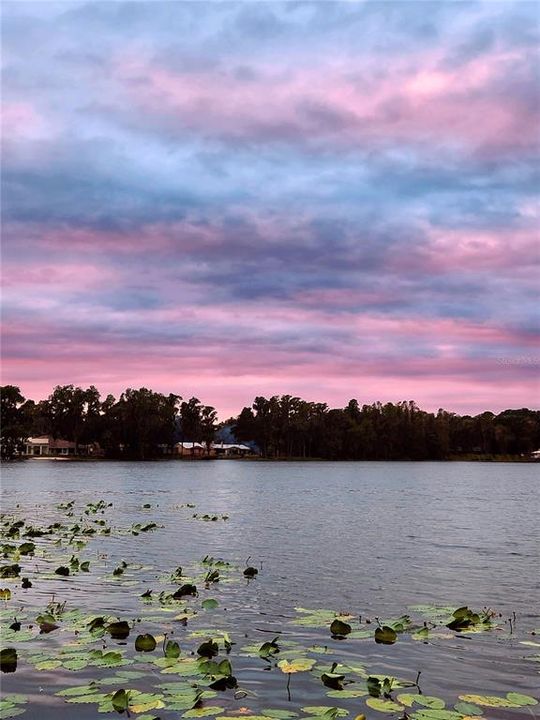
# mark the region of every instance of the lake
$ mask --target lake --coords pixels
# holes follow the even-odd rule
[[[417,720],[458,720],[476,711],[454,708],[461,695],[502,696],[508,692],[535,696],[538,687],[540,607],[538,467],[533,464],[213,461],[109,462],[68,462],[32,460],[2,465],[4,542],[17,546],[29,538],[5,533],[18,519],[35,528],[52,528],[49,535],[30,537],[36,551],[17,560],[33,587],[23,590],[19,577],[0,580],[0,586],[11,590],[11,600],[3,602],[4,646],[18,649],[17,671],[1,675],[4,693],[24,693],[29,703],[14,703],[5,710],[24,710],[27,718],[103,718],[97,709],[104,695],[131,688],[145,693],[139,717],[255,714],[267,717],[333,717],[342,713],[403,717],[405,712]],[[211,678],[193,670],[198,644],[213,637],[219,648],[218,660],[229,658],[239,687],[208,691]],[[464,606],[478,612],[487,607],[497,614],[490,623],[460,632],[445,627],[454,610]],[[474,707],[490,717],[512,718],[539,709],[515,698],[497,707],[479,702]],[[130,638],[115,640],[103,629],[90,634],[87,624],[95,617],[130,621]],[[54,693],[72,686],[86,686],[95,679],[95,702],[71,704]],[[305,610],[341,613],[352,632],[342,639],[331,636],[329,615],[309,613]],[[398,678],[387,697],[369,694],[366,677]],[[50,601],[67,604],[52,613],[56,630],[38,633],[36,617],[45,613]],[[154,653],[134,652],[134,638],[147,632],[160,640]],[[376,621],[397,627],[396,643],[375,643]],[[107,665],[93,664],[87,654],[95,649],[123,651]],[[415,682],[419,671],[421,695],[438,699],[431,709],[409,698],[419,687],[405,688],[406,681]],[[314,661],[311,668],[289,674],[275,664],[286,659]],[[195,682],[208,693],[195,708],[182,700]],[[179,642],[185,662],[165,657],[162,648],[169,638]],[[185,581],[196,585],[198,594],[175,601],[169,597]],[[256,649],[278,637],[266,659]],[[414,627],[400,627],[397,618],[409,614]],[[5,629],[15,617],[22,622],[21,632]],[[72,569],[68,577],[54,574],[58,565]],[[259,570],[253,579],[243,577],[247,565]],[[430,632],[423,638],[413,636],[426,622]],[[200,606],[208,598],[219,601],[215,608]],[[203,582],[217,568],[219,582]],[[183,567],[181,579],[170,577],[177,566]],[[82,561],[89,561],[88,573],[77,568]],[[151,588],[153,596],[141,600],[141,594]],[[226,633],[233,644],[228,655]]]

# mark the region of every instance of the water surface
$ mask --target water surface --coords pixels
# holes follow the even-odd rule
[[[136,579],[145,586],[155,585],[158,574],[199,561],[206,555],[221,557],[243,569],[247,560],[261,570],[255,581],[211,589],[222,605],[211,621],[229,630],[237,644],[232,654],[240,685],[256,690],[260,698],[252,701],[250,708],[287,707],[283,676],[235,654],[240,645],[268,639],[263,630],[281,631],[298,642],[330,641],[326,633],[289,625],[297,607],[331,609],[371,617],[400,616],[412,604],[435,604],[493,608],[505,618],[514,616],[522,638],[539,625],[538,522],[538,466],[523,464],[444,463],[200,461],[124,462],[63,462],[35,460],[2,466],[3,511],[43,524],[57,521],[59,503],[74,500],[78,509],[101,498],[114,504],[108,515],[113,525],[127,529],[132,523],[154,521],[160,528],[136,537],[128,533],[92,540],[84,558],[103,558],[104,570],[84,576],[35,582],[31,591],[19,591],[16,599],[21,605],[43,608],[54,595],[88,611],[121,615],[141,613],[139,595],[121,584],[103,582],[104,574],[123,560],[149,567]],[[338,641],[340,656],[368,663],[371,671],[409,677],[421,670],[424,693],[452,697],[461,692],[497,693],[512,690],[533,693],[538,682],[537,663],[522,659],[540,650],[525,646],[505,630],[432,644],[404,641],[388,647],[365,641]],[[3,676],[5,690],[32,692],[36,703],[28,707],[26,717],[37,717],[37,708],[50,708],[55,717],[73,717],[73,706],[54,706],[48,696],[58,685],[83,684],[93,673],[37,673],[23,664],[16,674]],[[292,700],[302,704],[331,704],[311,678],[297,676]],[[227,521],[203,522],[192,517],[193,513],[227,514]],[[95,709],[76,705],[77,717],[99,717]],[[509,711],[490,711],[504,717]],[[187,503],[197,508],[178,507]]]

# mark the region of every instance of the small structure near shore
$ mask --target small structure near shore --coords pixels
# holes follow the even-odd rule
[[[64,456],[75,455],[76,447],[74,442],[61,439],[55,439],[49,436],[42,436],[40,437],[29,437],[25,444],[25,455],[33,457],[38,456]]]
[[[42,436],[38,437],[29,437],[26,441],[22,455],[26,457],[54,457],[97,456],[102,454],[98,445],[94,443],[90,444],[76,444],[75,442],[50,436]]]
[[[206,446],[201,443],[197,442],[177,442],[173,447],[173,455],[179,455],[183,457],[201,457],[207,454],[207,450]]]
[[[208,445],[205,443],[189,441],[176,442],[173,446],[159,445],[162,454],[167,455],[183,457],[200,458],[205,457],[209,458],[232,457],[239,457],[252,456],[257,454],[250,446],[239,443],[222,443],[213,442]]]
[[[216,457],[243,457],[247,455],[254,455],[256,454],[250,446],[239,443],[212,443],[211,448],[211,453]]]

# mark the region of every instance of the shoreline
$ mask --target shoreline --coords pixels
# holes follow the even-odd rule
[[[431,462],[436,463],[470,462],[485,463],[509,463],[532,464],[540,462],[537,458],[514,456],[487,456],[483,455],[475,456],[468,455],[460,456],[456,455],[442,459],[429,458],[420,460],[414,460],[409,458],[387,459],[337,459],[293,457],[183,457],[150,457],[146,458],[100,457],[76,456],[71,457],[59,456],[48,456],[22,457],[7,459],[2,459],[1,464],[8,463],[32,461],[67,462],[117,462],[121,461],[130,462],[210,462],[217,461],[281,463],[285,462],[304,463],[315,463],[328,462],[345,463],[349,462],[356,463],[398,463],[402,462],[423,464]]]

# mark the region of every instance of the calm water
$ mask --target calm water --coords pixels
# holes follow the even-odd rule
[[[508,618],[515,611],[518,628],[529,631],[540,626],[540,610],[538,465],[521,464],[439,463],[276,463],[231,461],[130,463],[126,462],[85,463],[32,461],[2,466],[3,512],[14,511],[43,524],[58,520],[57,503],[74,499],[78,506],[101,499],[114,503],[110,522],[127,528],[134,522],[153,521],[164,527],[136,538],[127,534],[94,541],[91,554],[107,553],[111,568],[122,560],[152,566],[145,580],[211,554],[243,566],[247,558],[262,571],[249,588],[219,588],[223,600],[220,619],[223,627],[241,627],[249,642],[266,640],[262,629],[283,629],[297,640],[314,632],[287,626],[296,606],[347,610],[362,615],[396,616],[404,613],[409,605],[421,603],[494,608]],[[514,640],[485,634],[432,646],[407,641],[390,647],[347,640],[345,653],[376,666],[378,672],[414,675],[421,669],[427,693],[491,692],[515,690],[532,693],[538,683],[538,664],[522,658],[538,651]],[[87,609],[116,614],[137,608],[137,601],[128,598],[125,587],[105,585],[92,575],[64,580],[56,598],[75,602]],[[59,680],[53,673],[25,673],[24,667],[13,676],[4,676],[5,689],[35,692],[35,708],[29,707],[25,717],[37,717],[38,706],[48,707],[47,693]],[[246,663],[241,685],[257,689],[263,708],[282,700],[283,676],[254,670],[252,661]],[[299,680],[295,684],[304,702],[327,700],[319,689]],[[30,597],[35,606],[49,602],[54,579],[34,588]],[[191,512],[228,514],[229,520],[211,524],[193,520]],[[54,717],[75,717],[72,707],[54,709]],[[77,717],[96,717],[95,710],[77,705]],[[64,685],[84,683],[86,677],[72,673]],[[177,508],[186,502],[197,505],[192,512]],[[141,511],[144,502],[152,505],[151,511]],[[46,693],[37,694],[37,683]],[[243,659],[237,661],[241,676]]]

